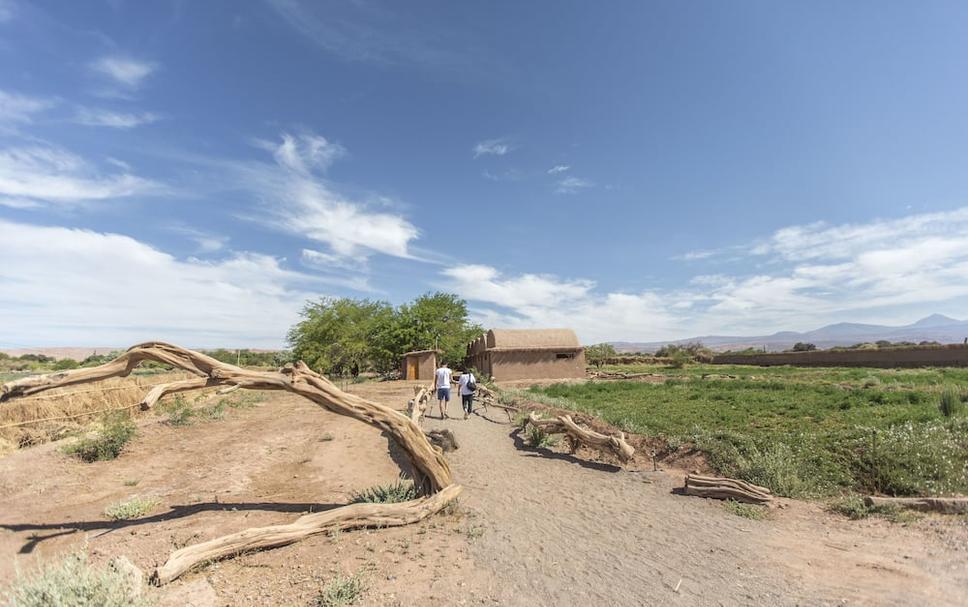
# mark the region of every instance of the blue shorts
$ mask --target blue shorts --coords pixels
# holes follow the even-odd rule
[[[437,399],[449,402],[450,398],[450,388],[447,387],[437,388]]]

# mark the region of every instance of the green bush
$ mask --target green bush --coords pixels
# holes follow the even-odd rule
[[[362,577],[363,573],[359,572],[351,576],[345,576],[338,574],[325,585],[314,601],[315,607],[341,607],[355,604],[366,590]]]
[[[550,435],[539,427],[529,423],[525,426],[526,439],[529,445],[536,448],[544,448],[556,446],[559,440],[555,437]]]
[[[406,479],[402,477],[393,483],[372,487],[361,492],[353,492],[351,503],[395,503],[409,501],[418,497],[416,488],[412,480]]]
[[[69,556],[58,562],[49,564],[30,576],[18,578],[5,594],[9,607],[142,607],[148,604],[146,600],[133,595],[130,578],[124,573],[111,568],[97,569],[91,566],[82,552]]]
[[[942,392],[939,405],[939,409],[944,417],[952,417],[959,414],[963,410],[962,393],[953,386],[946,386]]]
[[[853,520],[858,520],[874,516],[881,517],[895,523],[905,523],[914,521],[919,517],[916,513],[903,509],[896,505],[868,506],[860,496],[849,496],[840,499],[830,504],[829,510],[845,516]]]
[[[724,508],[729,512],[737,516],[753,520],[762,520],[768,517],[769,512],[766,507],[753,504],[745,503],[730,499],[724,502]]]
[[[119,412],[105,418],[101,430],[97,432],[95,436],[81,439],[65,447],[63,451],[67,454],[75,456],[87,462],[101,461],[114,459],[120,454],[127,442],[133,438],[136,432],[136,427],[134,423],[126,413]]]
[[[114,504],[105,509],[104,513],[109,519],[117,521],[139,518],[147,514],[160,504],[159,500],[153,497],[145,498],[136,496],[132,499]]]
[[[166,423],[172,426],[186,426],[191,424],[196,413],[189,402],[183,396],[179,395],[159,409],[166,412],[168,416]]]

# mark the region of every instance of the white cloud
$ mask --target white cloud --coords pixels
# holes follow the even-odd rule
[[[478,143],[473,147],[474,157],[477,158],[483,155],[490,155],[503,156],[514,149],[503,137],[498,139],[485,140]]]
[[[0,148],[0,204],[7,206],[37,206],[43,203],[67,204],[127,197],[135,195],[156,193],[162,190],[159,184],[124,171],[105,175],[78,156],[58,147],[46,145]]]
[[[402,216],[389,212],[373,210],[369,204],[340,195],[319,173],[325,170],[332,161],[345,153],[342,147],[328,142],[325,138],[309,133],[297,135],[282,134],[280,143],[257,142],[258,146],[271,152],[276,163],[251,163],[236,166],[246,187],[254,191],[262,198],[275,226],[330,246],[327,254],[345,258],[364,257],[375,252],[410,259],[409,244],[419,236],[417,228]],[[385,206],[385,199],[379,199],[378,206]]]
[[[559,194],[574,194],[578,192],[582,189],[593,187],[594,183],[588,180],[572,176],[562,179],[557,182],[555,192]]]
[[[132,113],[118,112],[109,110],[80,107],[73,120],[81,125],[128,129],[158,121],[160,116],[151,112]]]
[[[129,57],[119,56],[105,56],[90,64],[91,69],[109,78],[115,83],[131,90],[139,88],[144,80],[158,68],[157,64],[138,60]]]
[[[0,123],[13,123],[30,124],[35,114],[45,111],[56,104],[56,100],[52,99],[23,95],[6,91],[0,89]]]
[[[568,165],[556,165],[547,171],[547,174],[552,175],[563,173],[569,171],[571,167]]]
[[[108,345],[125,346],[148,340],[166,340],[192,347],[227,346],[250,347],[279,347],[305,300],[320,295],[311,288],[316,281],[310,276],[284,269],[276,258],[254,253],[239,253],[215,262],[177,258],[127,236],[58,227],[46,227],[0,221],[0,293],[0,315],[4,320],[4,339],[14,343],[45,345]]]
[[[445,270],[447,285],[474,303],[477,317],[489,325],[528,326],[573,326],[586,343],[605,340],[648,341],[689,337],[706,334],[767,334],[780,330],[809,330],[829,323],[845,321],[902,324],[968,299],[968,207],[948,212],[910,216],[895,220],[836,226],[816,224],[786,227],[747,249],[746,259],[771,270],[750,275],[698,275],[681,288],[655,288],[636,293],[600,292],[592,281],[531,274],[503,277],[493,267],[472,265]],[[711,255],[694,255],[697,260]],[[737,249],[728,247],[731,256]]]

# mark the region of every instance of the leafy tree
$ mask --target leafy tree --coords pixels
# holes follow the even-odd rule
[[[585,348],[585,354],[588,362],[595,365],[599,368],[606,364],[609,358],[615,357],[617,354],[615,347],[608,343],[599,343]]]
[[[372,353],[371,344],[377,341],[376,337],[393,318],[394,310],[387,302],[375,302],[367,299],[355,300],[348,298],[324,298],[316,302],[308,302],[302,312],[303,320],[290,329],[287,338],[293,349],[294,357],[303,360],[312,367],[328,373],[340,375],[351,374],[355,376],[368,365]]]
[[[481,326],[469,323],[466,302],[453,294],[441,292],[423,294],[410,304],[401,305],[398,312],[401,333],[406,335],[406,349],[398,353],[396,359],[406,351],[431,349],[435,348],[441,351],[441,360],[453,363],[460,361],[465,357],[467,344],[483,332]]]
[[[813,351],[818,348],[812,343],[798,342],[793,346],[792,351],[797,352],[809,351]]]
[[[52,368],[56,371],[63,370],[67,370],[74,369],[79,367],[79,363],[75,360],[68,358],[63,358],[55,362]]]

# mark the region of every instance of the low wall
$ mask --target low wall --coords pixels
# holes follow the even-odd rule
[[[712,364],[725,364],[767,366],[777,366],[781,365],[831,367],[841,366],[850,367],[879,367],[884,368],[907,367],[968,367],[968,347],[960,344],[933,348],[917,348],[870,350],[815,351],[753,354],[720,354],[713,357]]]

